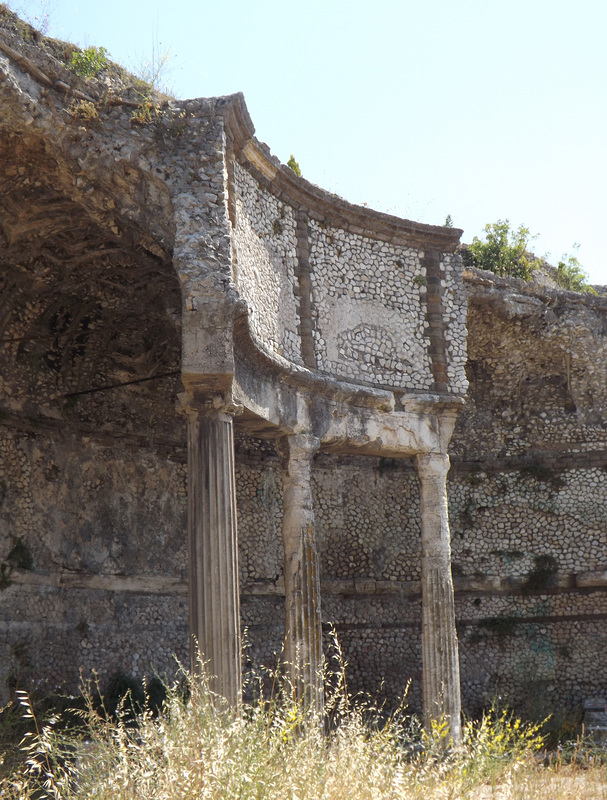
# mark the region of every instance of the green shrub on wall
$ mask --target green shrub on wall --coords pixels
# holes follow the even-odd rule
[[[556,267],[556,281],[561,287],[570,291],[596,293],[596,291],[587,283],[588,277],[576,255],[564,254]],[[577,252],[579,245],[575,244],[573,249]]]
[[[529,281],[534,267],[533,263],[528,256],[527,245],[535,238],[527,227],[521,224],[516,231],[510,227],[510,223],[507,219],[487,224],[484,229],[485,233],[484,242],[476,236],[468,247],[464,259],[467,266],[472,266],[493,272],[503,277],[514,277]]]
[[[73,52],[69,66],[75,73],[86,78],[93,78],[107,66],[107,58],[108,52],[106,48],[92,46],[80,51]]]
[[[299,164],[294,157],[292,153],[287,162],[287,166],[291,168],[298,176],[302,176],[301,170]]]
[[[503,277],[513,277],[529,281],[534,271],[541,263],[560,287],[570,291],[597,293],[587,282],[588,276],[576,255],[566,254],[562,256],[555,269],[542,259],[537,259],[527,251],[528,244],[538,236],[530,234],[530,229],[522,224],[516,229],[511,228],[510,221],[506,219],[485,225],[485,236],[483,240],[474,237],[471,244],[463,248],[462,255],[465,266],[470,266],[489,271]],[[580,244],[575,244],[574,249],[576,254]]]

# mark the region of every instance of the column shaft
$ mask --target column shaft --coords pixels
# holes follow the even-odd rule
[[[314,532],[314,517],[311,484],[311,461],[320,444],[315,437],[306,435],[293,435],[281,440],[280,447],[282,458],[283,507],[282,531],[284,551],[285,615],[285,662],[289,671],[296,700],[312,713],[320,714],[323,707],[321,603],[319,569]]]
[[[444,717],[448,719],[453,742],[458,745],[461,741],[461,701],[458,644],[455,622],[454,596],[451,569],[451,554],[446,485],[446,478],[449,467],[449,457],[443,454],[423,454],[414,458],[420,485],[420,501],[422,544],[422,645],[424,723],[428,729],[432,721]]]
[[[236,507],[232,416],[206,409],[204,414],[191,414],[188,419],[188,517],[190,649],[192,670],[198,670],[199,649],[209,677],[210,688],[235,708],[240,704],[242,691]]]

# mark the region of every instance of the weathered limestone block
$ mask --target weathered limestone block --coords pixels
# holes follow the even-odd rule
[[[448,719],[452,740],[457,745],[461,740],[461,702],[458,645],[455,620],[453,584],[451,573],[451,555],[446,484],[446,479],[449,468],[449,457],[445,454],[434,453],[415,456],[414,461],[420,484],[420,502],[422,541],[422,632],[423,688],[424,723],[428,728],[432,721],[444,717]]]

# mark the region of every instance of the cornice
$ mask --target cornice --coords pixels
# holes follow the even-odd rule
[[[463,230],[430,225],[404,219],[353,204],[311,183],[274,157],[267,146],[254,137],[255,131],[242,92],[223,98],[217,98],[216,113],[223,116],[227,138],[238,161],[252,172],[255,178],[274,195],[296,209],[304,210],[311,219],[340,228],[359,235],[391,243],[423,249],[431,247],[443,252],[452,253],[457,249]]]

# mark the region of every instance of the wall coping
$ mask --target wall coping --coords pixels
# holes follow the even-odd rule
[[[430,248],[449,253],[455,252],[463,232],[461,229],[430,225],[401,218],[351,203],[313,184],[297,174],[272,155],[268,146],[254,137],[255,130],[242,92],[216,99],[216,112],[223,116],[228,137],[240,162],[245,166],[251,167],[257,179],[276,196],[297,209],[304,209],[312,219],[341,228],[355,234],[395,244],[424,249]]]
[[[463,282],[468,292],[469,302],[493,294],[517,294],[536,299],[550,306],[554,306],[558,303],[572,306],[586,306],[597,312],[607,312],[607,295],[595,295],[589,292],[576,292],[560,288],[554,288],[516,278],[499,276],[492,272],[474,267],[463,267]]]

